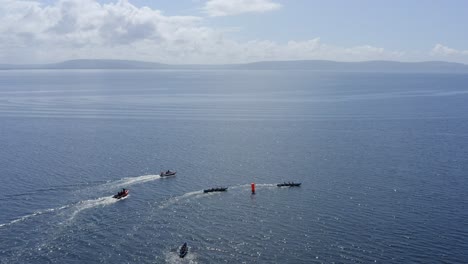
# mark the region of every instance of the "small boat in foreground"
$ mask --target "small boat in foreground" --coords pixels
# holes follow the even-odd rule
[[[206,189],[205,188],[204,193],[217,192],[223,192],[227,190],[229,188],[225,187],[219,187],[217,188]]]
[[[168,170],[165,172],[160,172],[160,177],[175,176],[176,172],[177,171],[172,171]]]
[[[124,188],[123,190],[119,192],[115,195],[114,194],[113,198],[120,199],[125,197],[128,196],[129,192],[128,190]]]
[[[289,182],[285,182],[283,183],[277,184],[278,187],[298,187],[302,184],[300,183]]]
[[[179,253],[179,257],[182,258],[183,258],[187,255],[188,251],[188,247],[186,242],[185,242],[180,249]]]

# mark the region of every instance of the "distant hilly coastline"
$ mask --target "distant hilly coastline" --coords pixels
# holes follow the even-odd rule
[[[246,69],[266,69],[285,70],[289,69],[294,70],[307,70],[326,71],[349,72],[425,72],[458,73],[468,73],[468,65],[457,63],[437,61],[421,62],[407,62],[385,61],[344,62],[329,61],[317,60],[307,60],[303,61],[288,61],[266,62],[258,62],[240,65],[239,66]]]
[[[0,64],[0,69],[4,70],[11,69],[9,70],[18,69],[162,69],[171,68],[171,65],[158,63],[138,61],[124,60],[85,59],[84,59],[80,60],[70,60],[62,62],[49,64],[25,64],[21,65],[7,64]]]
[[[32,64],[26,65],[0,64],[0,70],[24,70],[47,69],[151,69],[190,69],[194,70],[213,69],[248,70],[305,70],[316,71],[339,72],[401,72],[414,73],[418,72],[437,73],[468,73],[468,65],[459,63],[438,61],[418,62],[373,61],[355,62],[343,62],[320,60],[282,61],[268,61],[240,64],[202,65],[179,65],[127,60],[102,60],[85,59],[81,60],[71,60],[58,63],[46,64]]]

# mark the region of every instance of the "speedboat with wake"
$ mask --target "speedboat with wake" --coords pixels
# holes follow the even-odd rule
[[[217,192],[223,192],[227,190],[229,188],[225,187],[217,187],[219,188],[214,188],[206,189],[205,188],[204,193]]]
[[[160,176],[159,174],[160,177],[175,176],[176,175],[176,171],[172,171],[168,170],[165,172],[160,172]]]
[[[298,187],[302,184],[300,183],[289,182],[285,182],[283,183],[277,184],[278,187]]]
[[[118,192],[117,194],[113,196],[113,198],[120,199],[125,197],[128,196],[129,192],[127,189],[123,188],[122,191]]]
[[[188,251],[188,247],[186,242],[185,242],[180,249],[179,253],[179,257],[182,258],[183,258],[187,255]]]

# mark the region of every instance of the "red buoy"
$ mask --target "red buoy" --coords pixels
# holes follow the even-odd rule
[[[251,188],[252,194],[255,194],[255,183],[251,183]]]

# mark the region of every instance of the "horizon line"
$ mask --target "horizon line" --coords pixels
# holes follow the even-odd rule
[[[23,66],[38,66],[51,65],[69,62],[88,61],[103,61],[126,62],[134,62],[145,63],[158,64],[172,66],[221,66],[238,65],[242,65],[260,63],[290,62],[309,62],[313,61],[318,62],[350,63],[357,63],[380,62],[387,62],[408,64],[427,63],[439,63],[456,64],[461,65],[468,66],[468,64],[457,62],[438,60],[411,61],[385,60],[371,60],[349,61],[344,61],[321,59],[303,59],[281,60],[263,60],[247,62],[233,63],[194,63],[186,64],[168,63],[162,62],[131,59],[95,59],[87,58],[85,59],[69,59],[55,62],[41,63],[0,63],[0,65]]]

